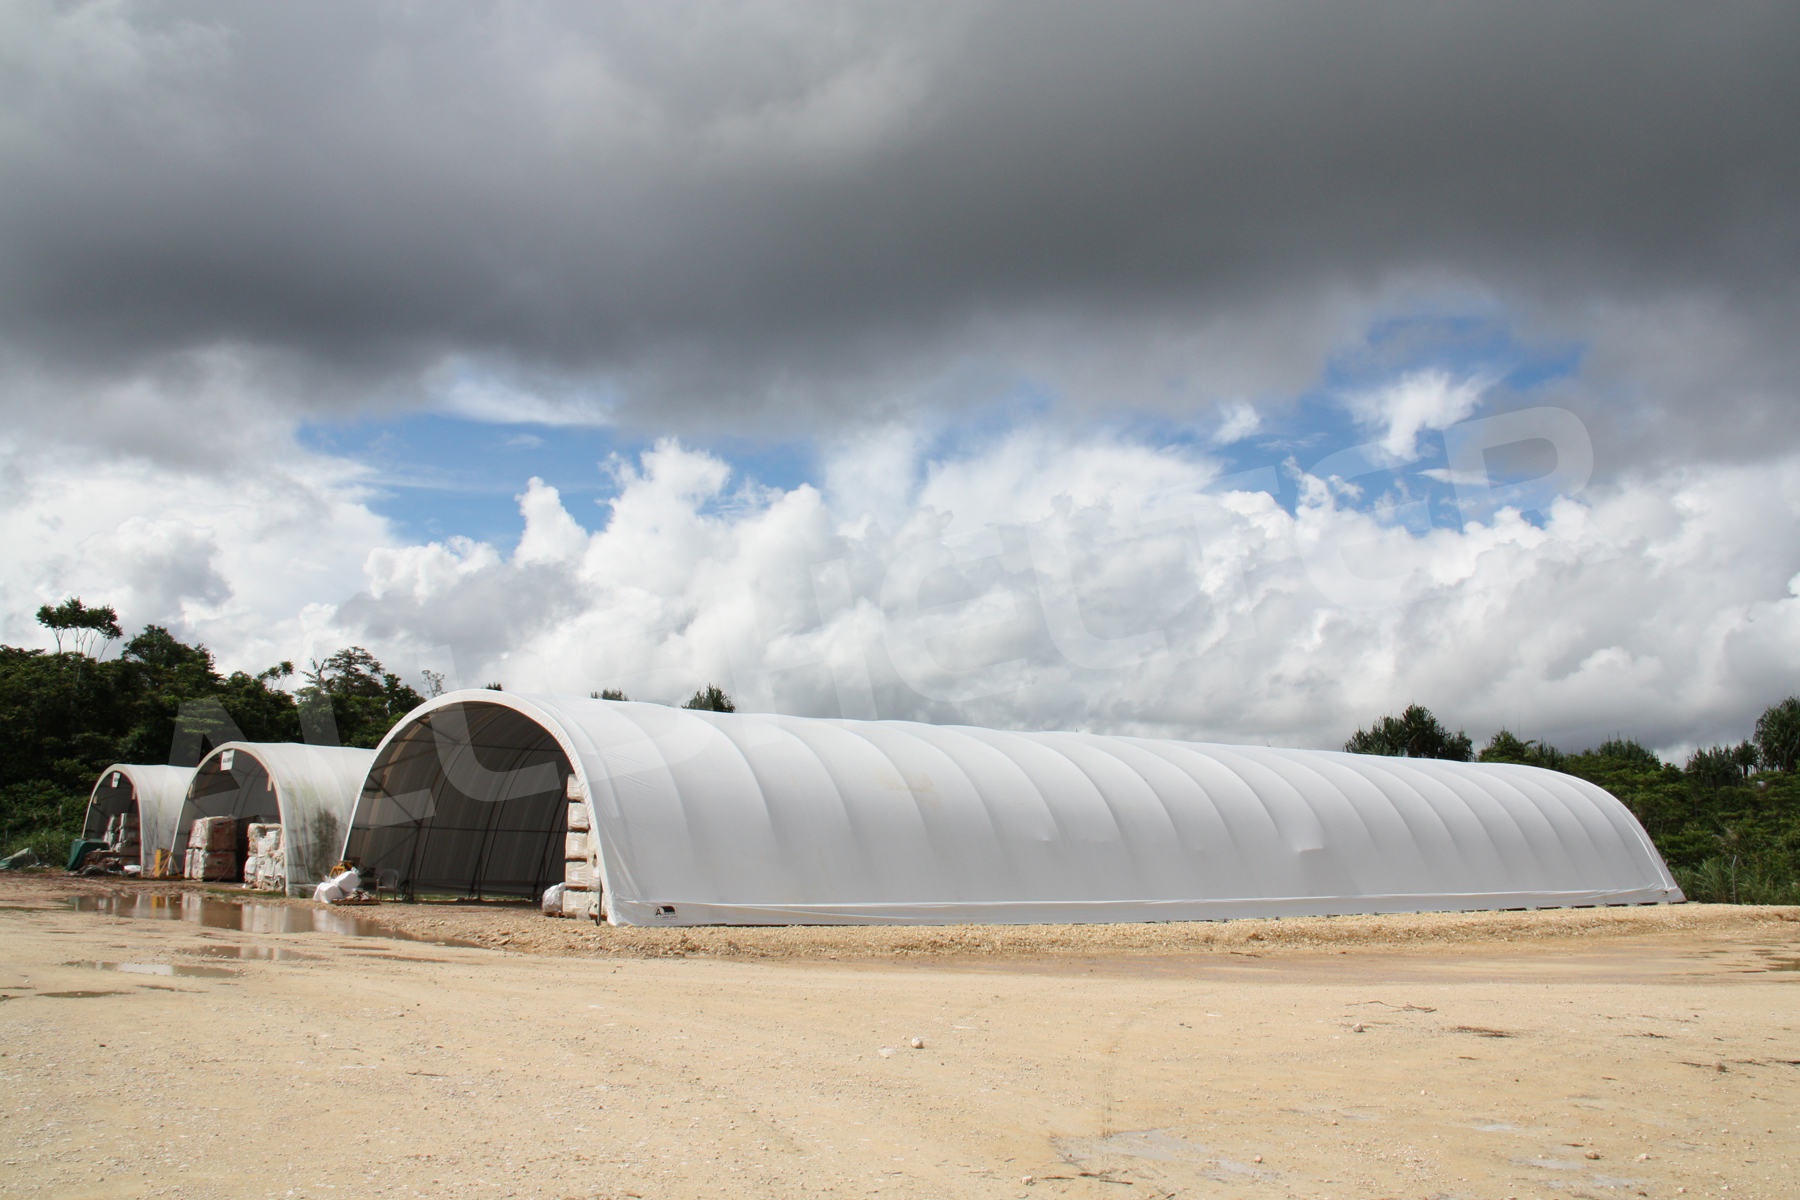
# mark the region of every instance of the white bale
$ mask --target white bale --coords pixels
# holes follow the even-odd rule
[[[332,903],[346,898],[355,892],[361,885],[361,877],[356,870],[348,870],[320,884],[315,891],[314,899],[321,902]]]
[[[582,800],[575,800],[568,803],[567,829],[571,831],[587,831],[590,827],[590,815],[586,802]]]
[[[541,910],[546,914],[560,916],[562,914],[565,885],[558,883],[546,889],[541,898]]]

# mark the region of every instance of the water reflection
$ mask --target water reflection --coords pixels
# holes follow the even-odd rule
[[[97,961],[71,961],[61,965],[67,966],[112,971],[131,974],[209,978],[234,978],[238,973],[227,969],[176,964],[136,963]]]
[[[208,927],[265,935],[315,932],[350,937],[367,937],[426,942],[440,946],[476,945],[451,939],[433,939],[405,933],[338,909],[314,908],[233,900],[190,893],[135,894],[73,897],[68,902],[75,910],[123,918],[180,920]]]
[[[274,961],[305,961],[314,957],[287,948],[256,945],[214,945],[191,949],[181,951],[206,957],[242,960]]]

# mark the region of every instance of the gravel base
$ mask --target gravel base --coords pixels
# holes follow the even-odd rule
[[[1261,955],[1367,948],[1380,950],[1681,934],[1770,931],[1800,923],[1800,908],[1686,904],[1501,912],[1396,914],[1164,923],[1055,925],[833,926],[632,928],[543,916],[534,905],[520,901],[384,903],[342,911],[417,939],[456,942],[542,955],[644,958],[704,956],[756,960],[892,960],[1186,955],[1251,951]],[[4,879],[7,903],[54,902],[70,896],[190,892],[230,901],[317,908],[326,906],[232,888],[27,873]]]

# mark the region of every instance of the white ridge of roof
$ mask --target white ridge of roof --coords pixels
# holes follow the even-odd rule
[[[559,695],[520,695],[483,689],[448,693],[407,714],[377,749],[365,795],[373,798],[389,746],[433,711],[460,704],[505,706],[525,716],[553,736],[581,783],[597,834],[606,917],[616,924],[958,923],[1073,923],[1555,907],[1681,901],[1683,897],[1642,827],[1616,797],[1576,777],[1539,768],[1084,734],[708,712]]]

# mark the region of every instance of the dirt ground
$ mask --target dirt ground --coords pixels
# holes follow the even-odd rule
[[[24,1197],[794,1197],[1206,1197],[1281,1198],[1800,1197],[1800,910],[1702,906],[1127,926],[618,930],[541,917],[518,905],[390,905],[351,911],[154,884],[0,875],[0,1195]]]

